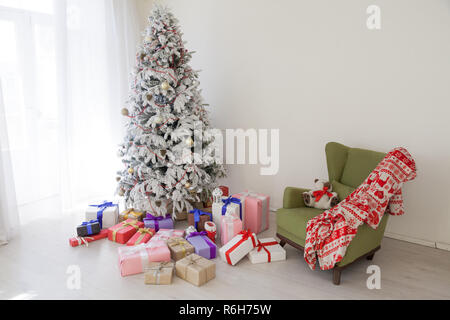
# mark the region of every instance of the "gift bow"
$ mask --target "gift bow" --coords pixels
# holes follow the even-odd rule
[[[263,249],[265,250],[268,255],[268,261],[270,264],[271,260],[271,255],[270,251],[265,247],[269,246],[276,245],[279,243],[275,241],[271,242],[267,242],[263,243],[259,240],[258,239],[258,243],[256,247],[257,248],[257,252],[259,252]]]
[[[210,221],[213,220],[212,215],[211,213],[202,211],[198,209],[193,209],[195,210],[191,210],[190,213],[194,214],[194,218],[195,228],[198,229],[198,222],[200,222],[200,216],[203,215],[208,215],[210,217]]]
[[[239,204],[240,210],[240,218],[242,221],[242,204],[240,199],[239,198],[235,198],[231,196],[227,197],[229,198],[223,199],[222,200],[223,204],[224,203],[222,207],[222,215],[226,215],[225,214],[227,210],[228,205],[232,203]]]
[[[170,219],[171,217],[171,215],[169,214],[164,215],[166,216],[155,216],[149,213],[147,213],[146,216],[146,220],[153,220],[154,222],[154,226],[156,231],[160,230],[159,229],[159,221],[166,219]]]
[[[135,219],[139,219],[139,218],[142,213],[140,212],[135,211],[134,207],[129,209],[125,210],[123,214],[123,217],[125,220],[129,218],[130,215],[134,217]]]
[[[141,234],[136,241],[135,244],[135,245],[140,243],[144,238],[146,233],[153,237],[154,233],[151,229],[147,228],[139,228],[136,232]]]
[[[117,204],[113,204],[113,202],[104,201],[103,203],[96,205],[89,205],[89,206],[98,208],[97,215],[97,219],[100,225],[101,230],[103,227],[102,225],[103,213],[106,208],[111,207],[118,206]]]
[[[158,264],[160,265],[156,265],[152,267],[147,267],[145,270],[146,272],[151,271],[155,272],[153,274],[153,275],[156,279],[155,283],[158,285],[160,284],[160,274],[162,269],[171,268],[173,268],[173,264],[170,262],[162,262]],[[169,264],[171,265],[168,265]]]
[[[327,190],[330,188],[325,186],[322,190],[313,191],[313,196],[315,197],[315,201],[318,202],[325,194],[331,198],[334,195]]]
[[[187,256],[186,255],[186,249],[185,245],[189,244],[186,240],[179,238],[171,238],[173,239],[169,239],[170,245],[177,246],[181,246],[183,253],[183,257]]]
[[[207,232],[205,231],[201,231],[203,232],[193,232],[189,234],[186,238],[186,239],[197,236],[207,236]]]

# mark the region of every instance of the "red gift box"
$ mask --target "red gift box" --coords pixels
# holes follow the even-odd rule
[[[145,228],[141,228],[130,238],[126,244],[128,246],[135,246],[135,245],[147,243],[153,236],[156,232],[155,229]]]
[[[121,244],[125,244],[140,228],[144,228],[144,223],[133,219],[127,219],[127,220],[116,225],[108,229],[108,239]]]
[[[108,237],[108,230],[106,229],[102,229],[99,234],[94,235],[85,237],[74,237],[69,239],[69,243],[72,247],[76,247],[84,244],[88,247],[88,243],[91,242],[98,240],[103,239]]]

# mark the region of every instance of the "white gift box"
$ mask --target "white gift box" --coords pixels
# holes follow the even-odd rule
[[[248,257],[253,264],[259,263],[263,263],[286,260],[286,252],[277,241],[273,238],[266,238],[258,240],[257,247],[252,250],[248,255]]]
[[[220,226],[223,214],[222,216],[222,209],[224,204],[223,200],[219,202],[213,202],[212,205],[212,211],[213,221],[216,225],[216,226]],[[231,203],[227,205],[226,212],[225,214],[229,216],[234,216],[240,219],[240,205],[236,203]],[[245,199],[243,199],[242,201],[241,199],[242,211],[242,219],[240,220],[244,221],[245,213]],[[219,227],[217,229],[217,238],[220,239],[221,235],[221,228]],[[229,198],[227,197],[222,197],[222,200]]]
[[[251,233],[247,231],[242,231],[236,236],[232,239],[219,250],[219,253],[223,261],[231,265],[235,265],[237,263],[256,247],[257,243],[256,233]]]
[[[116,225],[120,222],[118,220],[119,218],[119,210],[118,205],[110,202],[101,202],[88,206],[86,210],[85,217],[86,221],[95,220],[102,216],[102,229],[107,229]],[[102,204],[106,204],[103,207]],[[106,206],[109,204],[111,206]]]

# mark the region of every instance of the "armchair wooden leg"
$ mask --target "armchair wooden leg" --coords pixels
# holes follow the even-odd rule
[[[280,245],[282,247],[284,247],[286,245],[286,241],[284,240],[280,240],[279,246]]]
[[[333,283],[334,285],[338,285],[340,284],[341,276],[341,269],[339,267],[335,267],[333,270]]]
[[[372,260],[373,260],[375,253],[373,253],[369,255],[366,257],[366,259],[371,261]]]

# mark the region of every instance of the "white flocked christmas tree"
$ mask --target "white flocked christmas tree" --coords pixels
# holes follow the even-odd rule
[[[218,160],[218,150],[214,142],[217,131],[211,128],[199,87],[198,74],[188,64],[192,56],[185,48],[177,20],[167,8],[156,5],[149,19],[149,25],[144,32],[144,41],[137,54],[131,92],[127,108],[122,109],[122,114],[128,119],[126,136],[118,151],[124,165],[124,169],[118,172],[118,194],[125,197],[125,205],[141,211],[146,211],[158,216],[170,213],[174,215],[185,210],[192,210],[192,202],[205,201],[211,196],[211,192],[217,185],[217,180],[225,175],[225,168]]]

